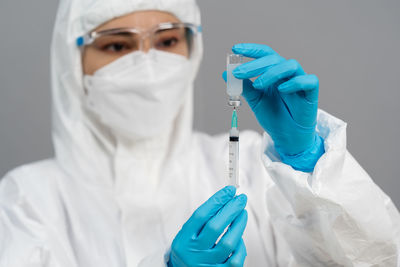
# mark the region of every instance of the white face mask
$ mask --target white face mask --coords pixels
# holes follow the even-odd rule
[[[86,106],[99,118],[101,122],[115,133],[131,139],[140,139],[153,137],[160,134],[171,125],[182,105],[193,79],[191,61],[183,56],[151,49],[147,54],[140,51],[126,55],[95,72],[93,76],[84,75],[84,84],[87,91]]]

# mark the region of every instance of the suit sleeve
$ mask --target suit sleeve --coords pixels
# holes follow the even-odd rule
[[[275,184],[267,190],[267,204],[272,223],[278,234],[283,237],[286,242],[288,258],[292,258],[290,266],[400,266],[399,257],[400,215],[398,211],[388,196],[380,189],[346,149],[346,124],[325,112],[320,110],[318,116],[317,132],[325,139],[325,154],[321,157],[312,173],[306,173],[295,170],[281,162],[270,137],[264,133],[264,143],[263,164]]]

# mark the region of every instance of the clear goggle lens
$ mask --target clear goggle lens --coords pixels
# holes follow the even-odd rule
[[[150,32],[142,33],[133,29],[115,29],[91,33],[89,46],[93,47],[100,52],[111,56],[118,57],[139,50],[146,51],[150,49],[154,49],[181,55],[185,56],[189,58],[192,54],[195,42],[195,38],[197,31],[196,27],[183,24],[173,25],[171,23],[171,26],[163,28],[158,28]]]

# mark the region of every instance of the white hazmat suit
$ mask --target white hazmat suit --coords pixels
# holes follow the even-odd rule
[[[191,213],[213,194],[227,183],[228,136],[224,135],[213,137],[192,131],[193,79],[185,94],[173,122],[162,135],[145,139],[126,139],[103,128],[86,109],[80,51],[75,44],[75,39],[111,19],[137,10],[159,10],[172,12],[183,22],[200,24],[200,14],[194,0],[61,0],[56,21],[52,46],[53,134],[55,158],[23,166],[9,172],[0,184],[0,267],[43,266],[60,267],[165,266],[171,242]],[[346,149],[346,124],[323,111],[319,111],[317,131],[324,138],[326,152],[319,160],[312,174],[296,171],[281,162],[268,135],[261,136],[254,132],[243,132],[241,136],[240,191],[248,196],[248,224],[243,237],[247,248],[246,266],[399,266],[400,215],[389,197],[379,189]],[[202,48],[198,46],[192,69],[194,75],[200,61]]]

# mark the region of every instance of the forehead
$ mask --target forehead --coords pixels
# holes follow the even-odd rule
[[[148,29],[152,27],[161,23],[168,22],[180,22],[180,20],[172,14],[168,12],[154,10],[150,10],[146,11],[137,11],[111,20],[101,25],[94,30],[99,31],[117,28],[133,27],[135,28]]]

